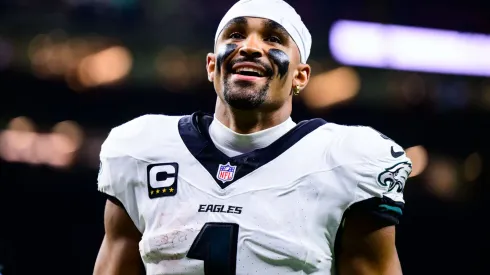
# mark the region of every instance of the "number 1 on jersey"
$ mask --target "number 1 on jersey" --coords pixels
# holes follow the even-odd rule
[[[232,223],[223,223],[211,222],[205,224],[192,244],[186,256],[190,258],[204,261],[204,270],[206,275],[236,275],[236,267],[237,247],[239,227],[238,224]]]

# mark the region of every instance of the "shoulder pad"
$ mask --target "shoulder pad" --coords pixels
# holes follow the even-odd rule
[[[350,157],[357,162],[364,162],[368,163],[379,162],[385,162],[389,163],[401,157],[406,157],[403,148],[390,138],[370,127],[364,126],[346,126],[343,138],[343,149],[350,153]]]
[[[104,157],[115,157],[127,155],[131,156],[138,155],[138,152],[146,150],[148,146],[150,146],[164,134],[170,125],[179,117],[160,115],[144,115],[125,123],[112,129],[107,138],[102,145],[100,155]]]

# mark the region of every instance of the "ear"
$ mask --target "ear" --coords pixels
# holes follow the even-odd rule
[[[293,87],[299,86],[301,90],[305,88],[309,81],[311,73],[311,67],[307,64],[298,64],[297,71],[293,80]]]
[[[214,77],[216,66],[216,55],[213,53],[208,53],[206,59],[206,67],[208,78],[209,81],[212,82],[214,81]]]

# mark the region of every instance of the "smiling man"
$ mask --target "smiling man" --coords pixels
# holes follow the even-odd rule
[[[138,274],[142,258],[146,274],[204,274],[208,275],[265,274],[402,274],[395,244],[395,227],[403,210],[403,190],[411,169],[411,163],[400,146],[387,137],[368,127],[339,125],[318,119],[296,123],[291,120],[292,98],[307,85],[311,69],[306,63],[311,49],[311,36],[295,10],[282,0],[242,0],[235,4],[223,18],[216,32],[214,52],[207,55],[207,74],[218,95],[214,116],[200,113],[179,117],[156,115],[142,116],[113,129],[100,150],[101,168],[98,179],[99,190],[108,196],[105,211],[105,236],[96,262],[94,274]]]

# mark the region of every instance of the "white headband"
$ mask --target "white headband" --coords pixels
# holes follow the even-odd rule
[[[298,46],[302,63],[306,63],[310,53],[312,42],[311,36],[308,30],[302,21],[301,18],[289,4],[282,0],[241,0],[233,5],[225,15],[219,25],[215,37],[215,44],[217,41],[219,36],[227,23],[233,19],[240,17],[253,17],[269,19],[281,25],[289,34]]]

